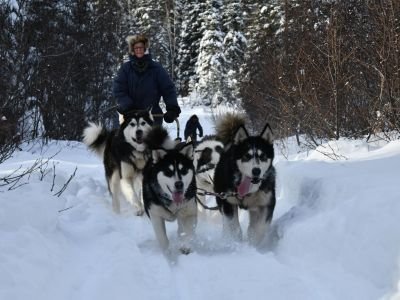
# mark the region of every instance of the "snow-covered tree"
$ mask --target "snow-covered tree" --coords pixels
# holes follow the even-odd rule
[[[266,112],[274,116],[272,108],[276,109],[275,91],[276,89],[276,73],[275,66],[282,56],[280,49],[281,40],[279,34],[281,30],[281,9],[279,1],[252,1],[247,4],[246,14],[246,30],[247,46],[244,58],[244,64],[241,70],[240,92],[244,109],[248,112],[254,122],[257,123],[257,120],[261,120],[261,123],[265,122]],[[273,123],[274,119],[268,118],[268,121]]]
[[[246,60],[246,65],[250,67],[248,70],[243,70],[246,72],[243,76],[248,76],[249,72],[253,73],[258,73],[259,63],[262,58],[260,55],[264,48],[275,43],[275,44],[279,44],[279,35],[277,35],[281,29],[282,10],[279,2],[275,1],[266,1],[260,2],[258,1],[255,3],[247,5],[252,7],[252,11],[248,11],[248,17],[245,35],[247,39],[247,45],[245,58]]]
[[[190,85],[190,81],[197,82],[196,70],[195,66],[199,55],[200,42],[202,38],[204,30],[205,30],[203,25],[204,21],[203,18],[206,14],[206,5],[204,0],[184,0],[181,5],[181,9],[179,9],[179,19],[181,23],[181,28],[179,36],[177,38],[177,86],[179,94],[183,96],[187,96],[192,91],[192,87]]]
[[[115,72],[121,61],[119,55],[122,49],[126,54],[127,49],[126,42],[119,49],[118,44],[121,37],[120,32],[123,7],[120,4],[118,0],[105,0],[101,1],[94,1],[92,4],[92,17],[89,25],[93,28],[88,31],[93,32],[89,38],[91,42],[90,44],[91,48],[83,52],[90,51],[89,60],[89,64],[90,72],[87,89],[87,96],[85,102],[85,116],[89,119],[105,119],[111,121],[114,111],[107,115],[103,113],[109,110],[114,104],[114,100],[112,94],[112,89],[113,79]]]
[[[242,4],[240,0],[232,0],[227,2],[224,8],[224,13],[223,26],[226,33],[223,43],[225,62],[224,71],[227,80],[224,92],[227,98],[227,101],[231,103],[239,101],[239,87],[240,68],[243,64],[244,54],[247,44],[246,46],[247,41],[243,33],[244,28],[243,17],[244,16]]]
[[[225,59],[223,52],[223,44],[224,34],[222,30],[222,1],[218,0],[207,0],[208,8],[204,34],[200,42],[199,55],[196,64],[196,75],[198,80],[195,84],[195,91],[201,96],[203,104],[215,106],[227,101],[224,91],[227,85],[226,78],[226,74],[224,73]]]

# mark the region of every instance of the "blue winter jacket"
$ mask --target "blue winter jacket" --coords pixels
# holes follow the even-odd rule
[[[178,104],[175,86],[166,71],[159,63],[152,60],[150,55],[148,54],[139,60],[137,57],[130,55],[128,61],[122,64],[114,80],[113,93],[117,100],[118,112],[123,113],[132,110],[140,110],[152,107],[152,114],[163,114],[159,104],[161,96],[165,102],[167,111],[174,111],[179,115],[181,111]],[[144,71],[139,69],[136,63],[145,61],[147,65]]]

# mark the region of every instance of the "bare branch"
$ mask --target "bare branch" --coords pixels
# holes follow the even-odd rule
[[[74,171],[74,172],[63,186],[58,192],[53,195],[59,197],[61,196],[61,195],[65,190],[75,175],[77,170],[77,166]]]

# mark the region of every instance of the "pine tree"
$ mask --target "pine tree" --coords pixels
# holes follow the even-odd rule
[[[248,7],[252,7],[252,11],[248,13],[247,28],[245,35],[247,39],[247,46],[245,58],[246,64],[249,68],[244,70],[244,76],[249,76],[251,74],[258,77],[260,70],[260,61],[264,60],[260,57],[261,53],[267,46],[273,46],[270,48],[275,48],[274,44],[279,46],[279,35],[277,35],[281,28],[280,23],[282,15],[280,4],[275,1],[265,1],[261,2],[257,1],[252,4],[248,4]]]
[[[0,1],[0,26],[2,30],[0,37],[0,61],[1,65],[0,80],[0,163],[9,157],[20,142],[23,142],[17,134],[18,126],[18,119],[23,115],[26,108],[26,101],[32,73],[32,68],[35,63],[29,50],[31,46],[27,39],[30,33],[25,30],[26,13],[29,4],[8,1]]]
[[[224,72],[226,75],[227,82],[224,91],[225,96],[230,104],[231,103],[238,102],[239,94],[239,86],[240,68],[243,64],[244,54],[247,45],[247,41],[243,33],[244,28],[243,17],[243,8],[241,2],[237,0],[231,0],[225,5],[223,26],[226,33],[223,43],[225,61]]]
[[[195,89],[202,99],[203,104],[215,106],[222,103],[227,102],[226,96],[224,92],[226,81],[224,70],[225,62],[225,58],[223,55],[223,44],[224,34],[222,31],[222,1],[218,0],[209,0],[207,2],[208,8],[204,34],[200,42],[199,56],[196,65],[196,74],[198,78],[198,81],[195,85]]]
[[[247,39],[247,46],[244,58],[244,64],[241,70],[240,93],[242,100],[242,105],[255,123],[259,120],[263,123],[265,120],[266,112],[273,112],[272,108],[276,108],[275,97],[276,82],[275,63],[282,55],[280,50],[281,40],[279,33],[282,30],[280,24],[282,16],[280,1],[247,1],[245,10],[246,14],[246,28],[245,35]],[[268,121],[274,125],[274,121],[269,118]]]
[[[204,0],[183,0],[178,10],[179,16],[179,20],[182,24],[180,33],[177,39],[177,86],[179,94],[186,97],[192,90],[194,85],[197,81],[196,70],[195,65],[197,61],[199,53],[200,43],[205,29],[202,25],[204,22],[203,17],[207,14],[205,13],[206,5]],[[193,85],[189,85],[191,81]]]
[[[61,14],[61,10],[55,1],[47,0],[32,0],[27,11],[28,18],[26,20],[25,27],[29,28],[30,32],[28,44],[31,45],[30,51],[32,60],[36,62],[32,70],[31,85],[26,100],[29,105],[26,109],[24,116],[28,110],[40,115],[34,116],[30,115],[30,119],[39,120],[43,120],[45,130],[41,131],[49,137],[58,138],[59,129],[51,130],[51,128],[55,128],[54,123],[60,113],[59,109],[66,106],[65,101],[65,84],[66,73],[68,69],[68,59],[72,52],[69,43],[64,37],[65,22]],[[36,136],[35,132],[31,131],[32,138]],[[64,127],[61,123],[60,128]],[[26,119],[22,118],[22,122]]]
[[[86,110],[85,115],[87,119],[112,119],[115,115],[115,111],[110,109],[114,104],[114,100],[112,94],[112,85],[115,72],[120,63],[119,54],[121,50],[117,47],[120,37],[119,33],[122,16],[122,8],[117,0],[105,0],[103,1],[97,1],[93,2],[92,11],[90,35],[91,44],[90,42],[91,52],[89,58],[91,62],[88,66],[88,70],[90,70],[90,79],[87,89],[88,95],[85,106]],[[126,52],[127,47],[125,42],[123,49]]]

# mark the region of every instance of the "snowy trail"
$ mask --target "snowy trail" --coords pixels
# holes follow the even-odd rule
[[[125,203],[125,211],[120,215],[114,214],[109,203],[108,191],[104,187],[105,183],[103,178],[95,179],[82,179],[74,186],[76,197],[71,197],[64,205],[72,208],[62,212],[59,218],[57,227],[61,235],[59,242],[62,249],[63,263],[60,271],[63,275],[59,281],[55,280],[51,290],[46,293],[45,298],[55,298],[60,299],[58,295],[65,295],[65,299],[109,299],[121,293],[122,299],[126,299],[126,295],[140,295],[146,299],[203,299],[204,293],[200,292],[199,287],[210,285],[210,278],[201,270],[206,265],[212,263],[207,261],[209,256],[218,251],[225,251],[226,247],[217,242],[220,231],[220,224],[213,224],[214,228],[208,228],[202,224],[198,225],[206,236],[199,248],[201,256],[194,253],[188,256],[180,256],[176,265],[170,265],[159,249],[150,223],[146,216],[136,217]],[[191,257],[199,258],[200,275],[204,275],[191,280],[194,265],[190,265]],[[167,223],[171,244],[176,244],[176,224]],[[199,296],[192,295],[194,290],[199,290]],[[213,246],[204,246],[209,241],[214,242]],[[204,222],[207,216],[201,216],[199,221]],[[207,230],[215,233],[210,235]],[[189,264],[189,268],[184,264]]]
[[[32,176],[30,184],[9,192],[6,199],[0,193],[0,299],[15,300],[37,299],[48,300],[129,299],[194,300],[241,299],[262,299],[351,300],[355,299],[380,300],[392,290],[399,278],[400,238],[397,231],[400,214],[400,190],[398,186],[398,171],[400,167],[400,142],[388,146],[390,155],[382,156],[377,160],[362,159],[348,162],[294,161],[277,161],[278,179],[278,199],[273,225],[279,238],[272,247],[257,251],[245,243],[227,244],[221,239],[221,221],[218,212],[200,213],[197,230],[198,240],[191,255],[180,255],[176,265],[171,266],[159,250],[150,222],[146,216],[136,218],[127,206],[121,215],[114,214],[111,207],[102,165],[97,158],[83,156],[88,152],[81,146],[68,150],[69,159],[59,159],[58,184],[62,185],[74,169],[73,158],[84,157],[75,178],[62,196],[58,198],[49,193],[52,177],[40,181]],[[168,223],[167,228],[172,245],[176,242],[176,223]],[[240,218],[245,233],[247,214],[241,214]],[[24,159],[31,159],[28,154],[23,153]],[[11,166],[6,164],[2,170],[6,170]]]
[[[108,202],[108,192],[104,187],[104,182],[91,180],[93,185],[91,187],[83,178],[76,187],[77,197],[66,203],[67,208],[72,205],[71,209],[62,212],[58,224],[58,229],[61,234],[60,243],[63,253],[63,267],[60,271],[63,275],[60,280],[56,281],[46,296],[50,299],[60,299],[59,295],[64,295],[66,299],[110,299],[120,295],[120,299],[127,299],[127,295],[138,296],[148,299],[171,299],[175,298],[166,288],[165,278],[171,277],[167,262],[153,249],[155,245],[140,246],[148,235],[143,233],[147,232],[150,224],[145,218],[136,218],[127,211],[121,215],[114,215]],[[92,191],[99,191],[106,196],[99,197]],[[160,298],[159,289],[167,290]],[[147,286],[155,286],[154,290],[148,290]]]

